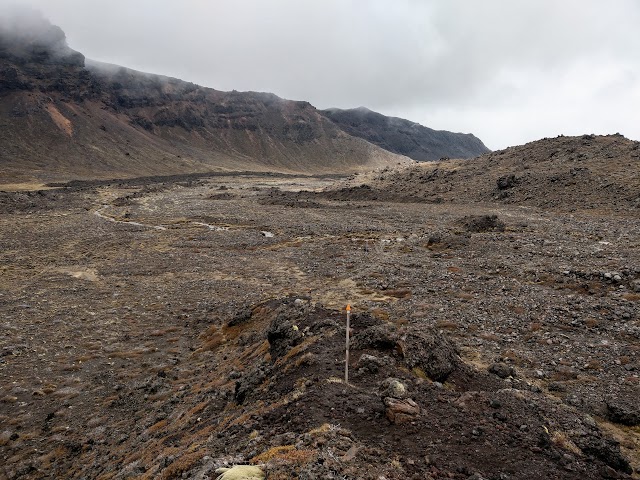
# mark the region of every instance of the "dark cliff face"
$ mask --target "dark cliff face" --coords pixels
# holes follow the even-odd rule
[[[77,101],[92,100],[101,102],[116,113],[130,116],[130,124],[144,128],[149,132],[159,133],[164,128],[180,128],[188,132],[199,129],[208,131],[227,130],[262,133],[274,136],[278,140],[303,144],[317,140],[322,137],[337,138],[342,131],[319,114],[309,103],[284,100],[272,94],[251,92],[221,92],[176,79],[139,72],[122,67],[89,61],[85,63],[85,57],[68,46],[64,32],[59,27],[52,25],[40,15],[25,9],[12,11],[12,18],[0,20],[0,94],[16,91],[55,93],[64,101]]]
[[[327,134],[334,139],[341,130],[324,118],[307,102],[286,101],[272,94],[249,92],[221,92],[176,79],[134,71],[127,68],[87,61],[83,55],[69,48],[62,30],[43,21],[32,23],[28,34],[14,29],[0,29],[0,94],[18,90],[58,94],[63,101],[95,100],[103,103],[115,112],[130,116],[132,124],[153,132],[164,127],[179,127],[189,132],[195,129],[243,130],[249,132],[261,131],[297,143],[309,142]]]
[[[190,132],[198,129],[243,131],[269,134],[281,140],[302,144],[310,142],[325,136],[336,138],[341,130],[319,114],[309,103],[284,100],[271,93],[247,92],[223,92],[172,78],[138,72],[129,69],[92,62],[88,62],[87,69],[101,87],[101,99],[117,112],[125,113],[131,116],[133,123],[151,132],[164,128],[178,127]]]
[[[48,65],[57,65],[73,67],[84,67],[84,56],[70,48],[66,42],[66,37],[62,29],[51,24],[40,14],[27,8],[15,7],[6,12],[2,12],[3,17],[0,21],[0,58],[23,65],[34,63]]]
[[[322,111],[323,115],[330,119],[348,133],[366,140],[392,152],[407,156],[418,161],[429,161],[438,160],[443,157],[464,159],[475,157],[490,151],[478,138],[471,134],[464,134],[445,131],[437,131],[407,120],[383,115],[361,107],[361,108],[344,110],[338,109],[331,109]]]
[[[0,21],[0,94],[18,90],[48,92],[66,92],[76,99],[85,97],[99,88],[85,69],[85,56],[67,46],[65,34],[59,27],[52,25],[42,16],[27,9],[14,9]]]

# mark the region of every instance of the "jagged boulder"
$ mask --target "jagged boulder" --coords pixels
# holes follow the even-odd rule
[[[502,362],[496,362],[489,366],[488,372],[493,374],[501,378],[505,379],[509,377],[516,377],[517,373],[514,367],[506,364]]]
[[[400,424],[409,422],[415,419],[420,413],[420,408],[415,401],[409,398],[405,399],[400,399],[389,397],[384,398],[384,403],[386,407],[385,413],[390,422],[394,424]]]
[[[623,455],[620,450],[620,446],[618,442],[599,435],[589,434],[577,437],[574,440],[576,444],[584,454],[599,459],[614,470],[630,474],[634,471],[633,470],[627,459]],[[608,477],[611,478],[621,478],[619,477]]]
[[[273,362],[278,358],[283,356],[287,353],[289,349],[297,345],[302,342],[303,336],[296,322],[295,316],[290,310],[286,310],[279,313],[271,323],[267,331],[267,339],[269,343],[270,353]]]
[[[351,347],[355,350],[371,349],[382,350],[393,350],[397,345],[399,334],[394,325],[390,324],[380,324],[365,329],[354,336],[351,342]]]
[[[399,340],[399,345],[404,358],[405,363],[411,368],[419,368],[432,380],[442,382],[446,380],[452,372],[461,366],[462,362],[455,346],[435,330],[417,331],[419,330],[411,330],[403,333]]]
[[[520,183],[520,179],[514,174],[509,174],[511,175],[506,175],[498,178],[496,183],[499,190],[504,190],[513,188]]]
[[[462,218],[460,222],[469,233],[480,233],[493,231],[502,232],[505,230],[505,223],[499,219],[497,215],[470,215]]]
[[[636,426],[640,425],[640,408],[637,397],[627,398],[619,396],[611,396],[606,400],[607,412],[608,418],[613,422],[629,426]]]

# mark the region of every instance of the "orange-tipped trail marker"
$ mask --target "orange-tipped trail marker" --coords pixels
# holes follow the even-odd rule
[[[349,382],[349,359],[350,337],[350,323],[351,307],[349,303],[346,307],[346,314],[347,318],[346,323],[346,343],[345,366],[345,383],[348,384]]]

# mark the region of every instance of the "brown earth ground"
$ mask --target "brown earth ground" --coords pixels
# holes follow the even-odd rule
[[[616,134],[606,136],[586,135],[575,137],[560,136],[485,154],[470,161],[450,159],[415,164],[406,168],[388,168],[352,177],[342,190],[334,194],[334,198],[357,198],[365,194],[369,199],[429,202],[433,203],[450,202],[472,203],[483,202],[496,202],[500,204],[530,206],[567,211],[593,210],[600,208],[621,212],[635,211],[637,217],[640,206],[640,143]],[[368,187],[365,192],[356,188],[364,184]]]
[[[296,194],[297,189],[320,190],[332,185],[332,179],[244,175],[91,185],[0,194],[0,322],[0,479],[35,478],[119,479],[132,478],[215,478],[216,467],[236,463],[264,464],[270,478],[457,479],[640,478],[640,428],[638,424],[640,359],[640,226],[637,211],[609,208],[567,211],[505,203],[427,203],[331,199],[323,194]],[[345,304],[354,305],[350,385],[343,383]],[[388,376],[398,379],[407,392],[390,391]]]

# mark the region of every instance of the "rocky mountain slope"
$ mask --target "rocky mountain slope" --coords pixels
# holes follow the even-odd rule
[[[363,107],[344,110],[338,109],[329,109],[321,112],[351,135],[362,138],[389,151],[404,155],[418,161],[429,161],[438,160],[444,157],[460,159],[466,159],[481,155],[490,151],[481,140],[471,134],[454,133],[447,131],[438,131],[404,119],[386,116]]]
[[[392,199],[404,201],[473,203],[488,202],[570,210],[595,209],[612,209],[624,212],[640,209],[640,143],[616,134],[607,136],[586,135],[579,137],[561,137],[545,139],[487,154],[469,161],[452,160],[418,164],[405,169],[383,171],[374,177],[364,176],[353,178],[345,188],[327,193],[336,198]]]
[[[272,94],[255,93],[221,92],[175,79],[142,73],[119,67],[84,61],[84,56],[68,48],[63,31],[42,18],[28,17],[12,21],[3,20],[0,34],[0,173],[5,181],[46,181],[79,178],[105,178],[172,174],[221,170],[243,170],[318,173],[343,173],[409,161],[346,133],[308,103],[283,100]]]

